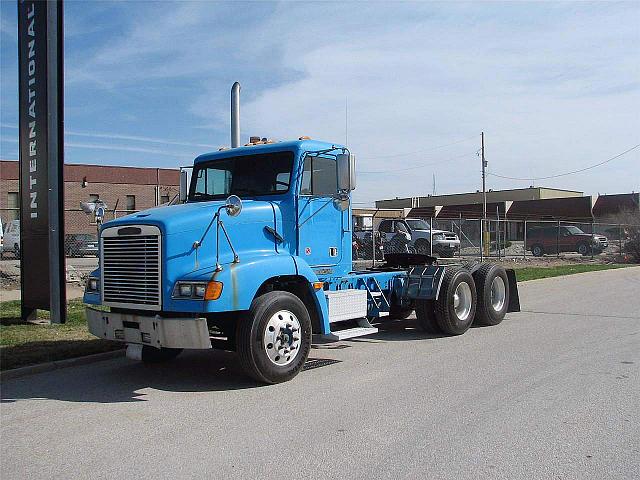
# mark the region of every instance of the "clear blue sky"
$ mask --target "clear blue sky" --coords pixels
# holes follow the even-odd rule
[[[66,162],[171,167],[190,163],[195,155],[229,144],[229,89],[235,80],[242,82],[242,136],[259,135],[288,140],[303,135],[342,143],[347,136],[352,150],[358,155],[360,175],[356,201],[431,193],[434,172],[439,194],[479,189],[479,132],[485,130],[489,172],[516,177],[538,177],[564,172],[605,160],[640,142],[640,2],[619,3],[361,3],[65,2]],[[17,159],[17,81],[16,2],[1,1],[0,158]],[[535,184],[581,190],[591,194],[640,190],[640,153],[639,149],[611,163],[578,175],[539,181]],[[532,182],[489,177],[489,188],[526,187]]]

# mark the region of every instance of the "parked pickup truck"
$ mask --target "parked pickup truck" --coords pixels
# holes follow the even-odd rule
[[[576,226],[561,226],[554,225],[542,227],[532,228],[527,232],[526,245],[526,249],[531,251],[534,256],[540,257],[547,253],[553,254],[563,252],[576,252],[582,255],[599,254],[608,247],[608,238],[602,235],[586,233]]]
[[[430,254],[431,250],[429,241],[433,240],[433,253],[437,253],[441,257],[451,258],[460,248],[460,241],[458,236],[453,232],[435,229],[431,232],[430,226],[425,220],[414,218],[406,218],[404,219],[388,219],[382,220],[379,226],[379,230],[388,234],[403,233],[408,233],[410,237],[410,243],[418,254]]]
[[[127,357],[149,362],[172,359],[184,349],[223,349],[237,352],[237,361],[248,375],[265,384],[290,380],[302,370],[311,348],[312,340],[333,341],[377,333],[377,324],[416,313],[416,324],[424,331],[442,335],[460,335],[473,324],[498,325],[509,311],[520,311],[515,272],[496,264],[438,265],[434,257],[407,252],[385,255],[385,265],[357,270],[352,263],[353,242],[351,193],[355,186],[355,159],[346,146],[303,138],[278,143],[258,140],[243,146],[205,154],[195,159],[189,187],[185,175],[181,174],[181,204],[145,210],[102,224],[99,237],[99,266],[88,278],[83,302],[107,308],[87,308],[88,329],[94,336],[127,343]]]

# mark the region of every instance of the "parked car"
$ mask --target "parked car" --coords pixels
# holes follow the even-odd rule
[[[4,257],[3,256],[3,242],[4,236],[2,220],[0,218],[0,258]]]
[[[421,219],[409,218],[404,219],[386,219],[381,222],[379,226],[379,230],[387,234],[406,233],[410,235],[410,244],[417,253],[428,254],[431,252],[430,242],[431,238],[433,242],[433,252],[442,257],[452,257],[456,251],[460,249],[460,241],[458,236],[453,232],[435,229],[431,231],[430,226],[427,222]]]
[[[534,256],[540,257],[546,253],[575,252],[582,254],[582,255],[599,254],[608,246],[608,238],[602,235],[586,233],[576,226],[544,226],[546,227],[533,228],[527,232],[526,249],[531,251]]]
[[[3,247],[4,253],[8,252],[12,252],[18,259],[20,255],[20,224],[19,220],[12,220],[5,225],[3,243]]]
[[[65,236],[65,253],[67,257],[98,256],[98,244],[96,235],[88,234],[69,234]]]
[[[386,241],[385,235],[378,231],[375,232],[375,237],[372,234],[372,230],[354,230],[353,237],[353,249],[352,251],[353,259],[368,259],[368,260],[372,259],[374,247],[371,239],[375,238],[375,259],[380,261],[384,258],[383,253],[384,245]]]

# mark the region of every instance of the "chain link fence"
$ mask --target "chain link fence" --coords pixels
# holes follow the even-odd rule
[[[491,259],[543,258],[578,259],[592,259],[609,262],[640,263],[640,225],[631,223],[577,222],[550,220],[485,220],[474,218],[440,219],[436,218],[415,219],[393,218],[379,218],[374,214],[364,218],[354,216],[352,242],[352,257],[357,266],[373,266],[384,261],[385,255],[391,253],[422,253],[442,258]],[[67,281],[81,285],[87,276],[98,264],[97,225],[92,215],[87,215],[82,209],[67,209],[65,213],[65,240],[64,251],[67,258]],[[0,265],[1,288],[5,290],[19,290],[19,265],[16,261],[19,257],[19,221],[15,219],[14,209],[0,209],[4,232],[3,261]],[[122,217],[138,210],[108,210],[104,221]]]
[[[472,259],[513,259],[530,257],[571,259],[588,258],[611,262],[640,263],[640,225],[632,224],[592,222],[577,222],[550,220],[525,220],[464,218],[450,219],[425,218],[417,222],[413,219],[395,218],[377,218],[374,213],[367,222],[354,219],[353,240],[353,261],[383,261],[385,253],[422,253],[442,258],[462,257]]]
[[[65,223],[65,234],[63,250],[66,258],[66,277],[68,284],[75,285],[82,287],[89,273],[97,267],[98,261],[98,247],[97,232],[98,226],[93,215],[86,214],[81,208],[76,209],[66,209],[64,213]],[[18,210],[11,208],[0,208],[0,219],[2,219],[3,235],[2,262],[0,262],[0,289],[7,292],[20,290],[20,273],[19,260],[21,255],[20,248],[20,223],[18,219]],[[106,214],[103,221],[107,221],[137,212],[139,210],[109,210]]]

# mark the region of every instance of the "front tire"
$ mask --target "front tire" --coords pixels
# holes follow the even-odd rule
[[[486,326],[491,326],[498,325],[504,318],[507,312],[509,301],[509,287],[508,278],[505,270],[501,265],[487,263],[480,266],[480,268],[473,273],[477,291],[477,305],[475,317],[475,323]]]
[[[417,253],[426,255],[430,255],[431,253],[430,243],[428,241],[421,239],[419,239],[415,244],[415,249]]]
[[[312,331],[310,316],[304,303],[296,296],[288,292],[280,291],[272,291],[258,297],[253,301],[247,316],[239,319],[237,334],[237,351],[241,365],[247,374],[260,382],[272,384],[290,380],[300,372],[310,352]]]
[[[576,246],[576,251],[580,254],[584,256],[585,256],[589,255],[590,251],[589,250],[589,245],[586,243],[582,243],[584,242],[580,243]]]
[[[439,297],[435,302],[435,317],[442,332],[449,335],[459,335],[465,333],[472,324],[475,314],[477,298],[475,284],[472,275],[465,269],[446,269],[442,283]]]
[[[535,244],[537,245],[533,245],[531,249],[532,254],[536,257],[542,257],[544,254],[544,249],[541,245]]]

